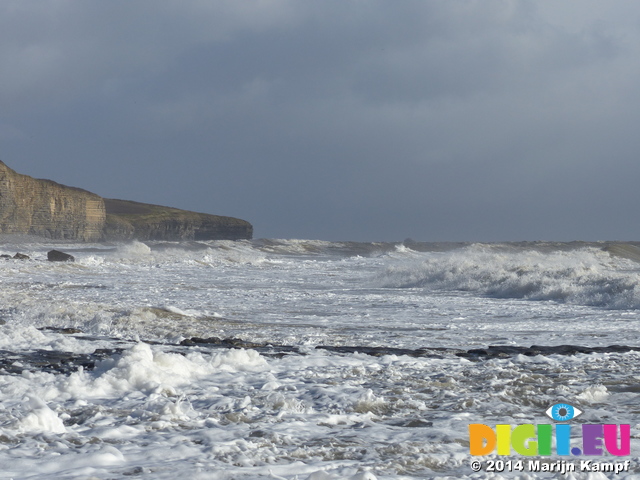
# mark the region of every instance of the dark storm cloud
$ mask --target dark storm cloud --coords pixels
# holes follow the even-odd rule
[[[630,222],[640,198],[634,181],[640,172],[637,153],[638,44],[639,8],[632,2],[543,2],[499,0],[437,1],[246,1],[4,2],[0,7],[0,158],[20,172],[90,189],[104,196],[126,198],[245,218],[255,224],[257,236],[371,240],[413,238],[428,240],[606,239],[639,237],[640,227]]]

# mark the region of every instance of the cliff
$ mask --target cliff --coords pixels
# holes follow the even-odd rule
[[[253,228],[249,222],[236,218],[199,213],[168,207],[123,200],[109,199],[104,199],[107,213],[105,231],[105,238],[116,240],[140,239],[153,240],[210,240],[225,239],[232,240],[252,238]]]
[[[106,213],[103,199],[97,195],[81,189],[64,186],[48,180],[40,180],[16,173],[0,161],[0,233],[11,234],[29,234],[54,239],[62,239],[86,241],[97,241],[103,239],[103,230],[106,218]]]
[[[55,239],[83,241],[88,242],[106,240],[156,240],[177,241],[181,240],[252,239],[253,227],[249,222],[235,218],[187,211],[174,208],[123,200],[104,199],[96,194],[77,188],[65,186],[49,180],[41,180],[17,173],[0,161],[0,234],[29,234]]]

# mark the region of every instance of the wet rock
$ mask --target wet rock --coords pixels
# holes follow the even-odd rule
[[[7,260],[15,259],[18,260],[29,260],[30,258],[28,255],[24,254],[18,252],[13,256],[6,254],[4,254],[0,255],[0,258]]]
[[[79,334],[83,333],[83,331],[77,328],[71,327],[59,327],[47,326],[49,327],[44,327],[38,328],[38,330],[43,331],[47,331],[68,335],[72,335]]]
[[[190,347],[198,346],[208,348],[224,348],[247,349],[253,349],[257,351],[262,355],[270,357],[281,358],[286,355],[291,354],[296,354],[305,355],[297,347],[286,345],[277,345],[252,342],[234,338],[229,338],[209,337],[207,338],[193,337],[181,341],[179,346]]]
[[[390,425],[408,428],[425,428],[433,426],[433,422],[424,420],[419,418],[410,418],[408,419],[402,418],[400,419],[394,420],[390,422],[389,421]]]
[[[401,356],[403,355],[415,357],[442,358],[442,356],[438,353],[445,350],[440,348],[430,349],[409,349],[389,347],[350,346],[341,346],[319,345],[314,348],[325,350],[336,353],[349,354],[359,353],[379,357],[387,355],[394,355]]]
[[[218,337],[207,337],[209,338],[192,337],[192,338],[183,340],[179,345],[186,346],[192,346],[200,344],[219,346],[227,348],[239,348],[252,349],[266,347],[266,344],[246,341],[235,338],[226,338],[222,339]]]
[[[640,347],[620,345],[614,345],[598,347],[591,347],[575,345],[542,346],[534,345],[530,347],[518,346],[509,346],[502,345],[498,346],[490,346],[486,348],[472,349],[465,352],[459,352],[455,354],[458,356],[472,359],[477,358],[501,358],[512,357],[518,355],[530,356],[543,355],[569,355],[599,353],[619,353],[640,350]]]
[[[94,353],[86,354],[80,354],[69,352],[42,350],[13,352],[5,350],[0,350],[0,374],[5,374],[20,375],[25,371],[69,374],[76,371],[81,367],[85,370],[91,370],[95,368],[96,363],[121,353],[123,349],[98,349]]]
[[[74,262],[75,258],[71,255],[57,250],[52,250],[47,253],[47,255],[48,261],[61,262]]]

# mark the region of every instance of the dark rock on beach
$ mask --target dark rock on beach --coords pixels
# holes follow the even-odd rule
[[[617,345],[590,347],[574,345],[540,346],[533,345],[529,347],[508,345],[491,346],[467,350],[446,347],[411,349],[406,349],[390,347],[319,345],[314,348],[340,355],[362,354],[379,357],[386,355],[404,355],[412,357],[443,358],[461,357],[474,361],[480,361],[497,358],[509,358],[519,355],[531,356],[540,355],[575,355],[582,354],[623,353],[633,351],[640,351],[640,347]],[[93,370],[99,362],[109,358],[115,358],[136,342],[122,339],[110,338],[119,346],[114,348],[98,349],[88,355],[69,352],[45,350],[23,351],[11,351],[0,349],[0,373],[21,375],[25,370],[67,374],[73,373],[81,367],[86,370]],[[169,351],[186,356],[193,348],[210,350],[219,349],[254,349],[264,356],[279,358],[289,355],[303,355],[307,354],[296,346],[254,342],[237,338],[210,337],[206,338],[194,337],[182,340],[179,344],[170,344],[146,341],[146,343],[171,347]],[[74,336],[75,339],[87,341],[105,340],[106,337],[93,337],[74,327],[43,327],[39,330]],[[432,426],[432,422],[416,417],[393,422],[392,425],[413,428],[424,428]],[[0,318],[0,325],[4,324],[4,320]]]
[[[43,372],[68,375],[77,371],[81,367],[86,370],[90,370],[94,369],[97,363],[107,358],[110,358],[121,353],[122,349],[96,349],[93,353],[87,354],[80,354],[68,352],[46,350],[24,351],[14,351],[0,350],[0,373],[4,374],[21,375],[26,371],[37,372]]]
[[[71,255],[57,250],[52,250],[47,253],[47,257],[48,261],[57,262],[74,262],[75,258]]]
[[[12,259],[17,260],[29,260],[30,258],[28,255],[24,254],[18,252],[13,256],[6,254],[4,254],[0,255],[0,258],[8,260]]]
[[[485,348],[471,349],[465,352],[460,352],[455,355],[471,359],[478,358],[491,358],[510,357],[518,355],[530,356],[543,355],[570,355],[600,353],[621,353],[640,350],[640,347],[621,345],[616,345],[593,347],[574,345],[541,346],[535,345],[529,347],[517,346],[500,345],[498,346],[489,346]]]

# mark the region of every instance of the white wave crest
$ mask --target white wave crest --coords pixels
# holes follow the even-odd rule
[[[387,267],[379,280],[382,286],[400,288],[425,288],[430,290],[461,291],[498,298],[518,298],[530,300],[547,300],[579,305],[598,306],[615,309],[640,309],[640,267],[627,259],[617,258],[602,250],[592,247],[568,251],[543,252],[532,250],[507,251],[494,249],[486,246],[471,246],[466,248],[446,253],[433,253],[425,255],[419,260],[414,258],[411,262],[398,262]]]
[[[145,257],[150,255],[151,251],[150,247],[143,243],[135,240],[130,243],[119,245],[117,251],[117,256],[121,259],[136,259],[141,257]]]

